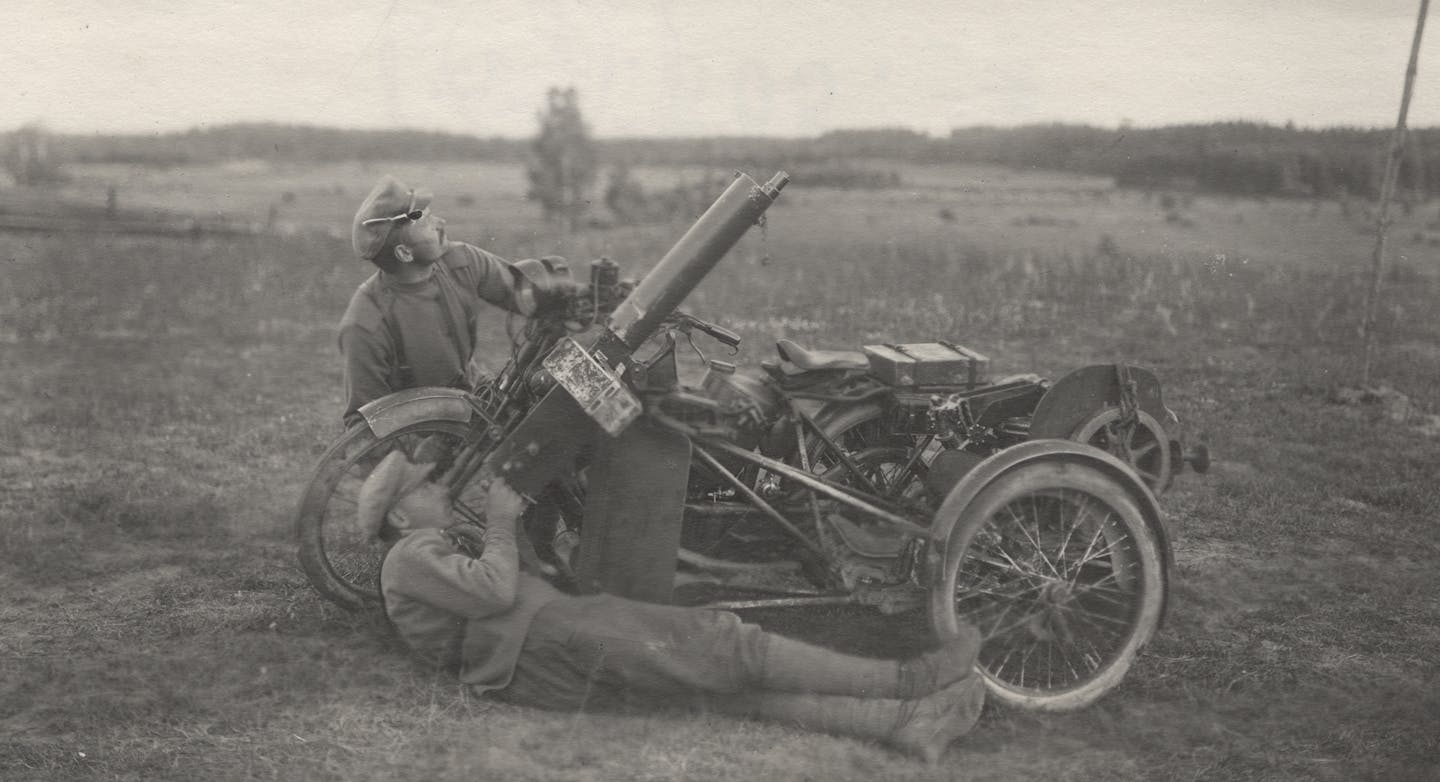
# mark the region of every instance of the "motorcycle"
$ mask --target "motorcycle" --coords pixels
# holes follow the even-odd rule
[[[353,527],[358,489],[373,466],[397,448],[413,461],[434,462],[431,476],[457,494],[471,480],[502,477],[536,502],[523,520],[531,563],[573,590],[732,609],[860,604],[888,613],[924,610],[937,637],[953,635],[963,621],[978,626],[986,640],[978,664],[995,698],[1014,706],[1045,710],[1075,710],[1116,687],[1165,614],[1171,555],[1157,498],[1184,464],[1203,473],[1209,454],[1171,437],[1160,422],[1175,423],[1149,370],[1121,364],[1083,367],[1053,383],[1032,375],[989,381],[985,356],[949,342],[868,346],[862,351],[815,351],[784,339],[757,372],[702,357],[706,372],[697,387],[681,382],[676,347],[701,333],[736,351],[741,339],[727,328],[679,311],[678,305],[778,195],[789,179],[782,171],[763,186],[741,174],[639,284],[621,282],[614,262],[596,261],[583,304],[577,307],[567,267],[557,261],[525,262],[522,284],[538,305],[503,371],[475,389],[419,388],[391,394],[360,409],[366,424],[349,431],[322,456],[300,503],[297,521],[302,569],[321,594],[348,608],[376,605],[382,549],[359,541]],[[484,524],[460,505],[462,519]]]

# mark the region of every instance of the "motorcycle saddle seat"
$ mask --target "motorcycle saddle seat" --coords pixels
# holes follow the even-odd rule
[[[781,359],[794,365],[799,369],[805,371],[838,370],[867,370],[871,367],[865,353],[858,351],[834,350],[813,350],[807,349],[788,339],[781,339],[776,342],[777,351]]]

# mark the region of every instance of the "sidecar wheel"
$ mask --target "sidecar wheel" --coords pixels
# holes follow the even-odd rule
[[[414,424],[378,438],[365,426],[354,428],[337,440],[320,459],[302,497],[296,520],[300,564],[309,582],[325,597],[347,609],[359,610],[380,605],[379,572],[387,546],[363,542],[356,520],[358,490],[377,463],[397,448],[410,453],[424,441],[432,454],[440,454],[436,475],[449,466],[449,458],[474,431],[464,424],[450,421],[433,421]]]
[[[977,626],[985,640],[977,662],[995,699],[1012,706],[1043,711],[1068,711],[1088,706],[1118,685],[1140,650],[1152,636],[1163,613],[1165,578],[1160,549],[1132,495],[1117,481],[1091,466],[1057,458],[1022,464],[998,477],[965,506],[947,544],[944,578],[931,602],[932,625],[941,638],[953,634],[961,621]]]

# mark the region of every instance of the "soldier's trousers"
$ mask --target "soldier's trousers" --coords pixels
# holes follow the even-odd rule
[[[497,694],[508,702],[544,708],[566,710],[648,707],[661,704],[696,705],[708,694],[728,694],[761,686],[770,634],[729,612],[643,603],[607,594],[557,599],[540,610],[529,629],[511,683]]]

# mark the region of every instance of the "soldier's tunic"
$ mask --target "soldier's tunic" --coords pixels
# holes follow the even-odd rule
[[[463,242],[450,242],[428,279],[415,283],[402,283],[383,271],[378,271],[357,288],[340,323],[339,342],[343,354],[346,401],[344,421],[348,428],[361,420],[357,409],[370,401],[403,388],[426,386],[464,386],[474,345],[476,323],[481,301],[517,312],[514,267],[503,258]]]

